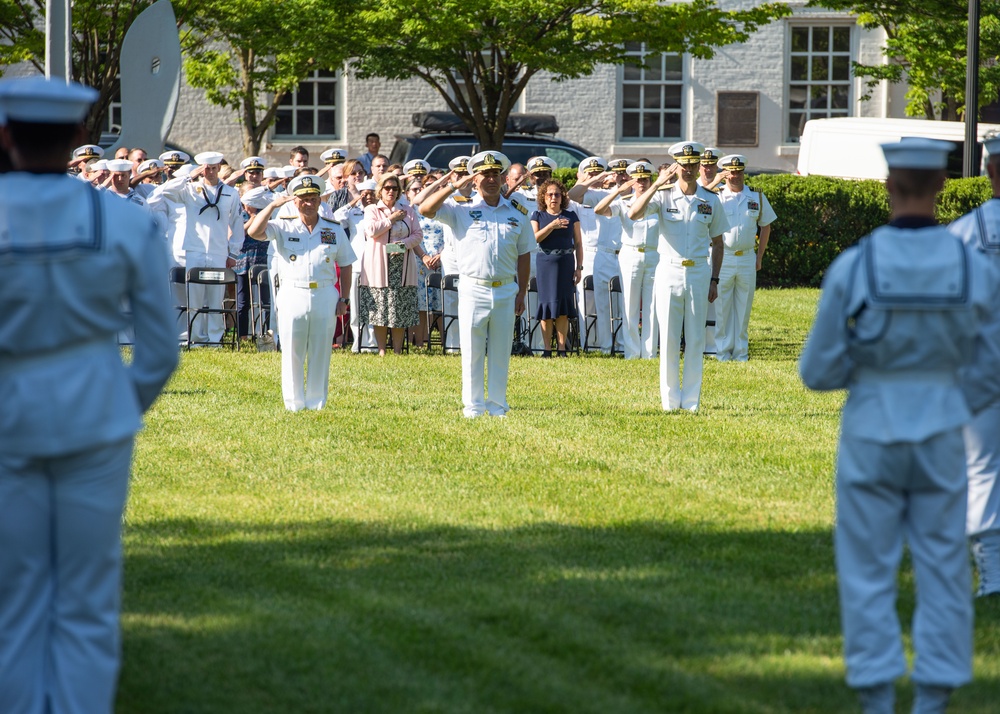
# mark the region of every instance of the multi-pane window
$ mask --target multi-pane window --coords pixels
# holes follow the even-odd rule
[[[316,70],[300,83],[297,90],[286,94],[280,103],[275,122],[275,138],[315,138],[334,139],[338,138],[338,121],[339,73],[332,71]]]
[[[620,93],[620,136],[622,140],[643,139],[654,141],[678,140],[682,137],[683,56],[676,53],[654,53],[646,51],[645,43],[626,43],[626,54],[633,59],[623,66]]]
[[[848,26],[792,26],[791,31],[791,44],[789,74],[789,93],[788,136],[791,141],[798,141],[806,121],[811,119],[849,116],[851,85],[850,70],[851,62],[852,28]]]

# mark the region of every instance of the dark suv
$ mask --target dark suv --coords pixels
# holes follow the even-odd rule
[[[390,163],[404,164],[411,159],[424,159],[434,168],[446,169],[453,158],[462,155],[471,156],[479,151],[479,142],[456,115],[449,112],[418,112],[413,115],[412,122],[420,131],[409,135],[398,135],[389,158]],[[534,114],[513,114],[509,117],[502,152],[514,163],[526,163],[530,157],[544,155],[554,160],[560,168],[576,168],[582,160],[593,155],[585,149],[549,135],[559,130],[554,116]]]

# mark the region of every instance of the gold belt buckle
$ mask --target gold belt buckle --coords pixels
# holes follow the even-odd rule
[[[636,248],[635,246],[635,250],[640,253],[644,253],[646,252],[646,248],[641,246],[637,246]]]
[[[693,267],[695,264],[695,260],[686,259],[681,261],[681,265],[685,267]]]
[[[492,281],[491,286],[493,288],[501,287],[502,285],[502,281]]]
[[[318,283],[314,281],[310,281],[309,284],[309,288],[314,289],[318,288]]]
[[[737,250],[739,251],[734,251],[734,255],[737,256],[741,256],[743,255],[745,251],[741,250]]]

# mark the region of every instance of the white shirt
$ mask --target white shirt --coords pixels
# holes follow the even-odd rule
[[[320,217],[311,232],[299,218],[290,219],[271,219],[266,226],[266,238],[274,244],[274,263],[280,273],[282,282],[337,281],[336,265],[343,267],[353,264],[357,258],[342,227],[332,220]]]
[[[188,176],[169,180],[152,193],[185,206],[184,216],[186,224],[181,246],[184,251],[202,252],[219,256],[228,254],[237,255],[241,252],[243,241],[245,237],[240,200],[236,189],[219,182],[213,187],[201,182],[193,183]]]
[[[751,252],[755,250],[757,230],[758,226],[766,226],[773,222],[777,217],[768,200],[763,194],[744,186],[742,191],[734,192],[725,187],[718,195],[730,227],[723,235],[723,240],[726,250]]]
[[[446,201],[436,212],[435,218],[454,231],[455,251],[459,274],[482,280],[514,279],[517,274],[518,256],[531,252],[535,240],[527,209],[522,206],[518,207],[509,199],[500,198],[497,206],[491,207],[479,196],[475,196],[470,202],[461,204]]]
[[[712,237],[723,235],[730,227],[717,195],[699,185],[693,195],[685,195],[677,185],[673,189],[655,191],[646,209],[646,214],[656,214],[659,218],[659,251],[664,257],[685,260],[708,260]]]
[[[612,217],[619,217],[622,228],[620,241],[622,246],[639,247],[652,249],[657,247],[659,218],[657,214],[647,209],[644,216],[638,219],[634,220],[629,217],[629,211],[635,200],[636,196],[633,194],[626,197],[618,196],[609,207]]]

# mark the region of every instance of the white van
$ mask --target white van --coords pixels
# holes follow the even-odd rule
[[[947,140],[956,143],[957,149],[949,156],[948,177],[962,177],[962,171],[965,131],[965,123],[916,119],[892,119],[849,117],[810,120],[805,124],[800,143],[797,172],[802,175],[818,175],[854,179],[871,179],[884,180],[888,172],[880,144],[896,141],[904,137],[920,137]],[[1000,133],[1000,125],[979,123],[978,128],[979,140],[991,132]],[[982,153],[980,145],[978,156]]]

